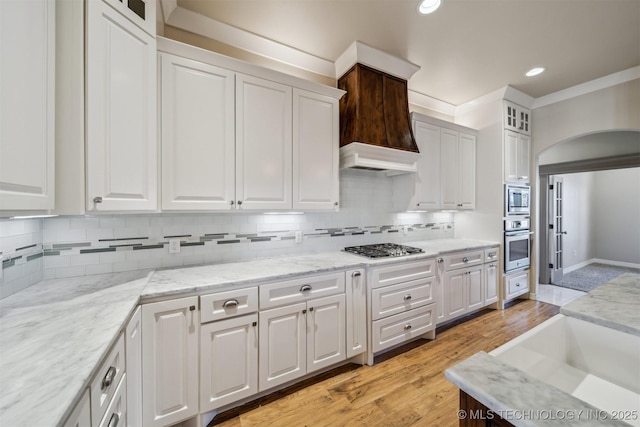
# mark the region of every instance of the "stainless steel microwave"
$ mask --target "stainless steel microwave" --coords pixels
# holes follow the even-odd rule
[[[505,184],[505,217],[516,215],[523,215],[530,216],[530,206],[531,200],[530,193],[531,191],[529,186],[523,185]]]

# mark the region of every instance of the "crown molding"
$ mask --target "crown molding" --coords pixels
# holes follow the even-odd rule
[[[407,80],[421,68],[419,66],[408,61],[375,48],[360,41],[356,40],[339,56],[335,62],[335,76],[337,79],[341,77],[354,65],[358,63],[371,67],[402,79]]]
[[[241,49],[246,51],[302,69],[322,75],[335,78],[335,68],[333,62],[238,28],[178,6],[174,0],[162,0],[165,24],[177,28],[197,34]]]
[[[429,96],[412,90],[408,90],[408,98],[409,104],[412,104],[430,110],[445,114],[449,116],[454,116],[456,112],[456,106],[454,105]]]
[[[640,65],[626,70],[615,73],[581,84],[535,99],[532,109],[540,108],[549,105],[564,101],[573,98],[600,90],[630,81],[640,79]]]

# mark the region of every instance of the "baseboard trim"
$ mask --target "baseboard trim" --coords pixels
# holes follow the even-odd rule
[[[640,269],[640,264],[636,263],[624,262],[609,260],[593,258],[578,264],[568,267],[563,270],[563,274],[567,274],[584,267],[591,264],[595,264],[595,263],[621,267]]]

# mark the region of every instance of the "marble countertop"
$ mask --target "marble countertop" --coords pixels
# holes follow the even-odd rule
[[[507,421],[517,426],[575,426],[578,420],[581,426],[629,426],[623,421],[607,419],[586,419],[590,411],[598,411],[596,408],[569,394],[541,381],[487,353],[481,352],[445,371],[446,378],[472,397],[499,414],[503,414],[513,417]],[[640,336],[640,275],[634,274],[624,274],[561,308],[561,314],[635,335]],[[553,410],[564,411],[565,419],[545,419],[541,417],[522,419],[516,418],[520,412],[529,410],[548,411]],[[578,417],[580,414],[584,417],[569,419],[569,416]]]
[[[339,251],[295,256],[287,256],[230,263],[155,271],[151,270],[47,280],[38,283],[0,301],[0,426],[60,425],[71,412],[73,404],[79,399],[137,304],[186,294],[205,293],[235,286],[253,286],[263,282],[289,278],[295,275],[327,272],[351,268],[358,268],[419,259],[455,251],[496,246],[497,242],[458,239],[438,239],[440,240],[408,242],[404,244],[423,248],[425,253],[407,257],[373,260]]]
[[[517,427],[544,426],[574,426],[578,424],[582,427],[617,426],[629,426],[625,421],[605,419],[598,409],[509,365],[485,352],[479,352],[462,362],[446,370],[445,375],[447,379],[488,408]]]
[[[560,312],[565,315],[577,318],[634,335],[640,336],[640,274],[624,274],[597,288],[561,308]]]

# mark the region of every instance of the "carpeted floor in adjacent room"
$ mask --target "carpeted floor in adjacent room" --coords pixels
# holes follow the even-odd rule
[[[594,263],[564,275],[563,279],[554,285],[562,287],[588,292],[606,283],[624,273],[632,273],[639,274],[640,270],[633,268],[623,267]]]

